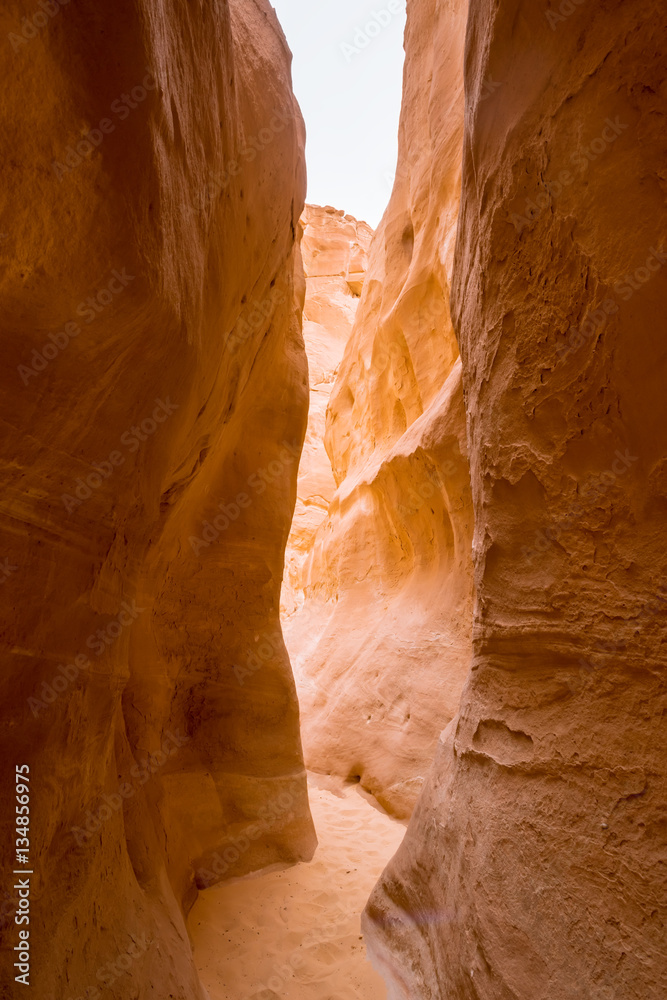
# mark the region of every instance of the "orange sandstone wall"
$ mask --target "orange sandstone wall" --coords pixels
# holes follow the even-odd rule
[[[662,8],[653,2],[559,5],[484,0],[471,6],[467,35],[463,195],[453,282],[452,309],[463,359],[475,514],[474,556],[476,584],[472,669],[457,716],[443,733],[433,769],[403,843],[373,894],[365,917],[366,933],[395,997],[539,1000],[659,1000],[667,992],[665,842],[666,761],[665,750],[665,545],[667,425],[665,418],[665,298],[667,291],[667,219],[665,215],[665,28]],[[413,0],[413,12],[430,4]]]
[[[306,763],[315,770],[356,778],[397,816],[409,816],[432,759],[440,730],[455,713],[470,660],[472,502],[470,492],[460,360],[449,314],[449,289],[459,202],[463,107],[461,73],[465,11],[461,5],[437,18],[435,2],[411,9],[406,38],[406,61],[397,176],[389,207],[373,239],[362,299],[329,402],[325,442],[338,487],[308,552],[303,572],[304,604],[289,626],[289,646],[299,681]],[[432,90],[423,84],[432,75]]]
[[[296,508],[286,551],[285,575],[281,595],[281,609],[286,642],[289,650],[291,620],[304,603],[304,566],[311,550],[316,531],[325,518],[336,487],[331,465],[324,443],[327,404],[360,301],[373,231],[366,223],[331,207],[306,205],[301,220],[303,231],[301,246],[306,285],[303,318],[303,331],[309,370],[310,399],[306,437],[299,467]],[[299,628],[296,624],[297,649],[289,651],[298,654]]]
[[[303,125],[291,91],[288,49],[272,8],[265,1],[210,3],[78,0],[38,19],[30,5],[11,0],[0,15],[3,44],[1,277],[3,361],[0,550],[4,562],[0,736],[3,806],[0,829],[4,873],[14,869],[14,765],[30,767],[31,997],[195,998],[201,995],[182,916],[201,885],[268,865],[310,857],[314,847],[300,744],[295,689],[283,640],[251,678],[235,671],[264,630],[279,631],[279,594],[284,550],[295,500],[297,463],[305,431],[308,385],[294,274],[300,267],[295,240],[304,196]],[[10,983],[18,929],[10,918],[11,904],[2,911],[2,981]],[[253,483],[271,465],[269,487],[260,493]]]

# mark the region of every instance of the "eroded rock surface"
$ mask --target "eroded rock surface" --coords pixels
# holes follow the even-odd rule
[[[404,107],[400,127],[398,172],[389,207],[373,240],[364,291],[329,404],[325,441],[338,489],[311,545],[303,571],[304,605],[289,624],[288,642],[300,690],[306,760],[312,769],[357,778],[396,816],[410,814],[433,756],[439,732],[457,710],[460,692],[470,663],[472,502],[470,493],[460,361],[449,314],[449,285],[460,191],[463,98],[461,78],[463,12],[449,18],[436,39],[429,38],[434,4],[409,25]],[[434,97],[423,83],[432,72]]]
[[[665,841],[665,545],[667,427],[664,402],[667,221],[665,217],[665,28],[656,3],[549,5],[483,1],[471,6],[467,40],[463,197],[453,285],[453,308],[463,359],[476,525],[474,548],[476,587],[473,665],[458,715],[442,736],[433,770],[400,849],[371,898],[364,927],[396,998],[511,1000],[659,1000],[667,992]],[[435,5],[417,0],[409,8],[408,52],[432,42],[414,26]],[[450,15],[441,3],[437,30],[444,30]],[[448,100],[433,83],[434,100]]]
[[[294,281],[297,230],[304,197],[303,125],[291,91],[288,49],[272,8],[265,0],[213,4],[79,1],[62,7],[23,42],[6,43],[2,143],[3,191],[0,295],[3,319],[2,465],[3,665],[1,678],[0,755],[5,763],[1,839],[5,873],[14,869],[13,764],[31,767],[31,997],[188,998],[201,996],[182,916],[199,884],[312,855],[314,835],[308,809],[294,685],[279,626],[279,593],[284,550],[295,500],[297,463],[305,430],[308,385]],[[235,669],[267,632],[277,636],[271,653],[248,678]],[[12,984],[17,927],[6,919],[2,931],[3,982]],[[20,36],[26,4],[3,4],[0,34]]]
[[[316,531],[325,518],[336,487],[330,461],[324,445],[326,410],[336,374],[353,324],[365,278],[369,248],[373,232],[367,224],[333,208],[307,205],[302,216],[303,235],[301,246],[306,285],[303,319],[303,332],[309,367],[310,401],[306,437],[299,467],[296,508],[286,551],[286,562],[281,601],[281,608],[288,649],[290,641],[290,620],[304,601],[304,565],[311,549]]]

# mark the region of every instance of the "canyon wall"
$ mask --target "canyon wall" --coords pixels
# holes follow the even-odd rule
[[[296,507],[285,555],[285,571],[281,596],[281,613],[286,642],[291,654],[291,618],[303,606],[305,585],[304,568],[318,528],[326,516],[336,485],[324,442],[327,405],[341,359],[352,328],[364,282],[373,230],[364,222],[331,207],[306,205],[301,220],[303,231],[301,247],[306,284],[303,318],[303,333],[309,368],[310,399],[307,430],[298,473]],[[295,631],[295,654],[302,638],[297,627]]]
[[[440,24],[435,45],[431,33],[436,4],[425,4],[408,24],[404,103],[399,132],[399,166],[389,206],[374,237],[362,300],[329,403],[325,442],[338,488],[308,553],[303,572],[305,601],[297,616],[290,622],[288,642],[299,684],[304,748],[309,768],[358,779],[388,810],[401,817],[409,816],[435,751],[440,730],[455,713],[470,661],[472,504],[470,492],[460,360],[449,314],[449,286],[460,192],[463,92],[460,76],[465,14],[461,9]],[[422,81],[433,73],[432,94]]]
[[[462,200],[451,302],[463,360],[475,518],[474,557],[476,587],[472,669],[457,716],[444,731],[431,774],[400,850],[385,872],[366,910],[364,932],[396,998],[474,998],[478,1000],[658,1000],[667,994],[665,840],[665,670],[666,552],[665,298],[667,283],[665,22],[654,0],[578,5],[481,0],[470,8],[465,62],[466,104]],[[413,25],[433,3],[413,0],[408,13]],[[436,33],[451,15],[442,2]],[[419,44],[408,29],[408,46]]]
[[[282,639],[249,677],[243,665],[263,633],[279,634],[279,591],[307,413],[307,371],[299,318],[303,292],[296,236],[305,193],[304,130],[290,84],[290,54],[267,0],[208,4],[83,0],[34,15],[28,4],[11,0],[0,15],[5,70],[0,157],[3,170],[0,299],[3,314],[2,569],[3,601],[0,752],[3,761],[1,837],[4,879],[15,869],[30,871],[31,996],[36,999],[200,997],[183,918],[199,887],[255,869],[311,857],[315,842],[308,808],[294,684]],[[14,765],[30,795],[29,848],[25,858],[14,851]],[[14,984],[18,927],[3,906],[2,981]]]

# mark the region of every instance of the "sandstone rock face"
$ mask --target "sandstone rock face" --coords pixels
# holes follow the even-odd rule
[[[667,425],[664,412],[667,227],[665,216],[665,26],[653,2],[548,6],[484,0],[471,6],[467,40],[463,199],[453,286],[453,310],[463,359],[476,525],[474,547],[476,586],[473,665],[458,715],[442,736],[433,770],[397,856],[388,866],[367,910],[366,933],[397,997],[535,1000],[658,1000],[667,993],[665,842],[665,547]],[[432,4],[416,0],[409,10],[413,24]],[[420,46],[413,29],[407,44]]]
[[[211,4],[76,1],[21,34],[26,4],[7,2],[0,17],[9,74],[3,89],[3,210],[0,290],[3,318],[2,466],[3,664],[1,679],[0,754],[5,764],[1,834],[4,873],[15,869],[13,765],[30,768],[31,997],[195,998],[201,995],[182,916],[200,885],[258,868],[311,856],[314,846],[300,744],[295,689],[279,626],[279,591],[306,417],[308,385],[295,288],[296,234],[304,196],[303,127],[290,85],[289,52],[271,6],[264,0]],[[3,982],[13,983],[18,927],[2,926]],[[265,643],[272,638],[258,669],[246,673],[247,652]]]
[[[306,285],[303,319],[303,332],[309,366],[310,402],[305,443],[299,467],[296,508],[286,551],[286,562],[281,601],[281,610],[289,648],[290,619],[303,604],[305,583],[302,569],[312,547],[316,531],[326,516],[336,485],[324,442],[326,412],[330,394],[354,320],[364,282],[369,248],[373,232],[369,226],[334,208],[307,205],[302,216],[303,236],[301,246]]]
[[[436,7],[429,3],[418,26],[409,27],[405,103],[399,137],[399,168],[391,201],[374,239],[361,303],[329,403],[325,442],[338,488],[308,553],[303,572],[304,602],[286,634],[300,692],[305,759],[312,769],[357,778],[396,816],[409,816],[435,751],[439,730],[455,714],[469,662],[472,603],[472,517],[460,361],[449,314],[449,277],[453,260],[455,222],[459,208],[463,103],[460,69],[464,13],[449,17],[436,42],[427,37]],[[435,100],[423,80],[433,72]]]

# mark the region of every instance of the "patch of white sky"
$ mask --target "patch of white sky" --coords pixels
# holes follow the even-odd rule
[[[293,55],[293,87],[305,119],[307,134],[308,203],[331,205],[377,227],[389,199],[397,161],[397,137],[402,88],[405,0],[272,0]]]

